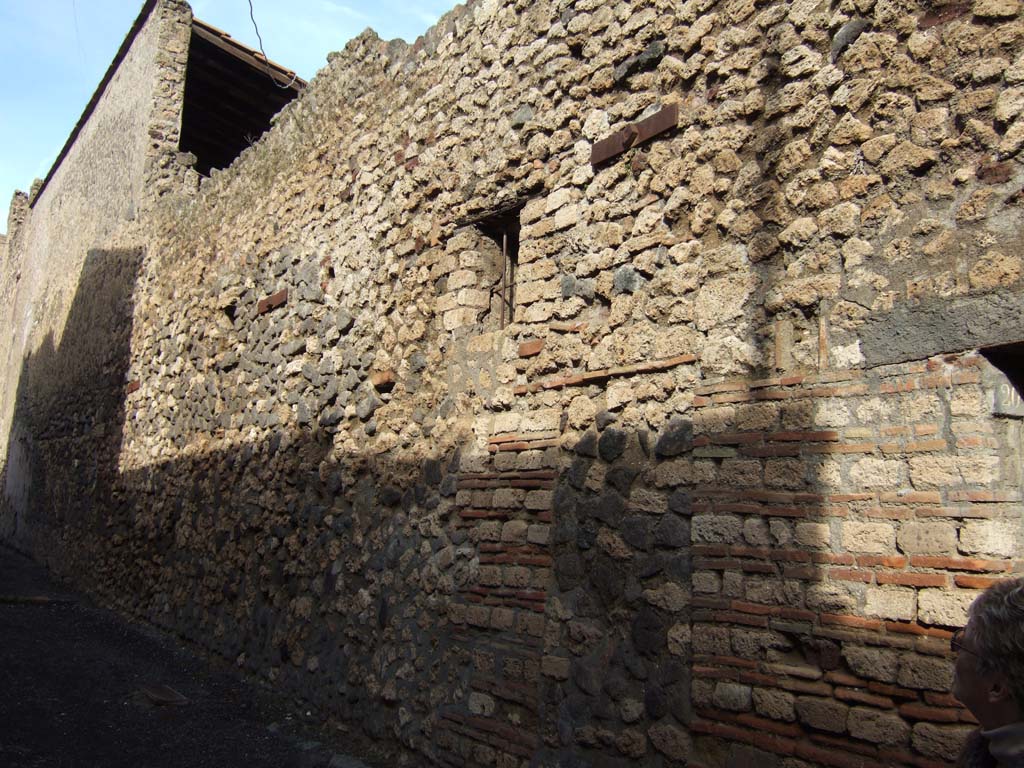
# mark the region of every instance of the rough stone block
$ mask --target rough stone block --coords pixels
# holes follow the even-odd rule
[[[843,658],[852,672],[860,677],[870,680],[891,683],[896,681],[899,665],[899,656],[895,651],[847,644],[843,647],[842,654]]]
[[[543,657],[541,661],[541,670],[543,675],[560,680],[565,680],[569,678],[570,663],[570,659],[561,657],[548,655]]]
[[[1014,18],[1020,13],[1021,5],[1020,0],[975,0],[972,7],[972,13],[980,18],[995,19],[1007,19]]]
[[[735,486],[756,486],[762,483],[762,465],[759,460],[735,459],[726,458],[722,463],[718,475],[719,482],[724,485]]]
[[[490,506],[497,508],[517,509],[524,503],[526,496],[526,492],[520,489],[500,488],[493,492],[492,500]]]
[[[466,269],[460,269],[452,272],[448,277],[448,281],[447,286],[449,291],[453,291],[464,288],[475,286],[477,282],[477,276],[474,271]]]
[[[523,611],[517,614],[516,623],[516,631],[522,634],[526,634],[532,637],[543,637],[545,621],[544,616],[530,612]]]
[[[895,136],[891,134],[886,134],[866,141],[861,146],[861,150],[866,160],[871,163],[877,163],[891,148],[895,146],[897,140]]]
[[[469,308],[461,308],[448,311],[443,314],[443,326],[446,331],[453,331],[457,329],[475,324],[477,319],[477,311]]]
[[[741,535],[743,528],[743,521],[738,517],[730,515],[697,515],[692,518],[691,531],[693,543],[735,543]]]
[[[532,577],[532,573],[530,569],[522,566],[506,566],[503,570],[502,578],[504,585],[514,588],[520,589],[527,588],[531,585]]]
[[[911,588],[891,587],[870,587],[866,590],[865,615],[879,618],[910,621],[915,617],[917,600],[915,590]]]
[[[488,586],[499,586],[503,583],[502,569],[500,566],[484,565],[480,567],[478,579],[481,585]]]
[[[709,594],[717,593],[721,591],[721,578],[716,572],[702,571],[693,574],[692,579],[693,592]]]
[[[450,621],[455,625],[461,625],[466,623],[467,619],[467,606],[465,605],[454,603],[450,603],[448,606],[447,614]]]
[[[520,429],[525,432],[550,432],[559,430],[562,412],[561,409],[549,408],[545,408],[528,413],[523,416]]]
[[[923,456],[910,459],[909,463],[911,480],[915,487],[924,488],[936,487],[941,488],[955,487],[967,484],[988,484],[994,482],[999,476],[999,458],[994,456]]]
[[[550,534],[550,525],[544,524],[535,524],[529,526],[527,533],[527,542],[544,546],[548,543]]]
[[[545,450],[529,450],[520,452],[515,454],[515,468],[519,470],[534,470],[552,466],[553,462],[548,457]]]
[[[488,291],[478,289],[464,288],[459,290],[456,296],[456,304],[461,307],[486,308],[490,306],[490,295]]]
[[[955,456],[923,456],[912,458],[909,462],[911,480],[915,487],[923,488],[932,487],[947,487],[961,484],[962,480],[957,469]]]
[[[781,546],[785,546],[791,543],[794,539],[794,525],[788,521],[777,519],[773,519],[768,522],[769,533],[774,544]]]
[[[504,523],[501,530],[501,541],[509,543],[522,543],[526,541],[529,526],[527,522],[523,520],[512,520]]]
[[[651,742],[657,750],[673,760],[680,761],[683,765],[690,758],[692,750],[692,743],[688,732],[682,728],[667,722],[662,722],[651,727],[648,732]]]
[[[860,601],[858,597],[853,591],[856,587],[846,582],[815,584],[807,588],[805,595],[805,606],[811,610],[828,613],[850,613],[856,611]]]
[[[818,228],[813,218],[807,217],[802,217],[794,220],[784,229],[778,234],[778,238],[782,243],[793,246],[802,245],[811,239],[817,232]]]
[[[844,202],[820,213],[817,221],[820,233],[824,235],[832,235],[849,236],[855,232],[860,223],[860,207],[852,202]]]
[[[698,291],[694,306],[695,321],[698,329],[704,331],[726,323],[742,315],[756,286],[756,279],[748,275],[737,273],[723,278],[708,280]]]
[[[892,178],[921,172],[935,163],[938,159],[938,155],[934,150],[917,146],[909,141],[902,141],[891,150],[880,164],[880,169],[884,175]]]
[[[909,725],[895,712],[887,712],[865,707],[856,707],[850,710],[847,722],[850,734],[855,737],[872,743],[893,746],[906,744],[910,736],[911,730]]]
[[[486,694],[474,691],[470,693],[468,700],[469,708],[474,715],[487,716],[492,715],[495,709],[495,702],[493,698]]]
[[[553,492],[548,490],[535,490],[527,492],[524,501],[525,508],[531,510],[545,511],[551,509],[553,498]]]
[[[1024,88],[1018,87],[1007,89],[1000,94],[996,102],[995,109],[995,117],[1001,122],[1008,122],[1012,120],[1024,110]]]
[[[611,384],[607,389],[605,395],[605,400],[606,408],[610,411],[614,411],[632,402],[635,398],[634,388],[632,382],[628,381],[622,381]]]
[[[747,517],[743,522],[743,536],[746,542],[751,546],[760,547],[768,546],[771,542],[770,535],[767,522],[763,518],[757,517]]]
[[[706,624],[695,624],[692,630],[692,643],[694,653],[701,654],[727,656],[732,655],[732,649],[729,628]]]
[[[958,755],[967,736],[973,730],[973,726],[961,725],[942,725],[924,722],[920,722],[913,727],[911,743],[914,749],[926,756],[944,760],[948,760],[952,756]]]
[[[643,716],[645,708],[643,702],[633,699],[624,699],[619,706],[619,713],[624,722],[629,723],[633,723],[638,721]]]
[[[750,710],[752,706],[752,690],[750,686],[729,682],[717,682],[712,699],[716,707],[727,711],[738,712],[745,712]]]
[[[900,550],[909,554],[929,554],[936,555],[953,553],[956,548],[956,527],[950,522],[907,522],[902,525],[897,536],[897,540]]]
[[[483,541],[501,541],[502,525],[500,521],[487,520],[483,522],[477,527],[476,532],[478,538]]]
[[[911,140],[920,145],[936,145],[949,136],[949,110],[943,107],[939,107],[921,111],[911,119]]]
[[[766,485],[777,488],[799,489],[805,485],[806,481],[807,464],[803,459],[771,459],[765,463],[764,480]]]
[[[642,594],[646,601],[663,610],[672,613],[679,612],[690,604],[690,594],[688,589],[672,582],[667,582],[656,588],[644,590]]]
[[[692,639],[692,630],[689,622],[685,621],[676,624],[671,627],[668,632],[668,649],[671,654],[677,656],[689,656]]]
[[[863,488],[872,489],[878,488],[891,489],[900,485],[904,476],[904,465],[902,461],[873,458],[864,458],[855,462],[850,470],[850,478],[857,485]]]
[[[797,544],[801,546],[815,549],[828,548],[831,538],[831,528],[828,524],[822,523],[796,523],[794,533],[794,538]]]
[[[513,433],[519,430],[521,422],[521,414],[512,412],[494,414],[493,430],[494,434]]]
[[[690,526],[687,521],[673,514],[669,513],[664,515],[658,523],[654,531],[655,542],[658,546],[672,548],[685,546],[690,540]]]
[[[765,605],[776,605],[785,603],[786,599],[784,584],[779,578],[767,578],[751,577],[746,580],[744,597],[747,601]]]
[[[693,437],[693,424],[688,420],[677,419],[670,422],[665,431],[657,441],[655,449],[656,455],[663,458],[674,457],[691,449]],[[683,462],[673,463],[682,466]],[[660,469],[670,465],[662,465]]]
[[[788,692],[771,688],[754,688],[752,697],[755,710],[761,716],[786,722],[792,722],[796,721],[795,696]]]
[[[895,548],[895,530],[892,524],[884,523],[844,522],[841,527],[842,544],[846,550],[851,552],[871,554],[891,554]]]
[[[597,408],[593,401],[588,397],[582,395],[574,397],[570,404],[568,411],[568,424],[575,429],[585,429],[593,424],[597,412]]]
[[[818,697],[801,696],[797,698],[795,706],[799,720],[806,725],[819,730],[837,734],[844,733],[847,729],[848,706],[833,699]]]
[[[907,654],[901,659],[898,678],[899,684],[911,688],[945,692],[949,691],[953,677],[953,663],[950,659],[912,654]]]
[[[973,554],[999,558],[1009,558],[1014,556],[1018,549],[1018,542],[1020,541],[1021,527],[1019,523],[1007,521],[989,521],[970,521],[965,523],[960,532],[960,551],[967,554]]]
[[[970,268],[968,277],[971,287],[977,290],[990,290],[1006,287],[1015,283],[1024,269],[1024,262],[1015,254],[1005,254],[995,250],[990,250]],[[984,209],[989,202],[987,198],[978,199],[978,206]]]
[[[487,628],[490,624],[490,613],[491,609],[486,606],[473,605],[467,606],[466,613],[466,622],[472,626],[482,628]]]
[[[978,593],[970,591],[948,591],[940,589],[924,589],[919,592],[918,601],[918,620],[923,623],[951,627],[963,627],[966,622],[968,609]]]
[[[599,548],[613,559],[618,560],[628,560],[633,557],[633,552],[622,535],[603,527],[598,533],[596,537],[596,542]],[[602,572],[599,567],[597,573]]]
[[[515,611],[507,608],[496,608],[492,611],[491,620],[491,627],[500,631],[507,631],[513,629],[515,618]]]

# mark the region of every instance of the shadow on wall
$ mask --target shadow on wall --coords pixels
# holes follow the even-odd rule
[[[133,293],[141,252],[90,253],[60,346],[46,345],[23,365],[6,477],[3,536],[106,601],[180,635],[349,722],[381,742],[398,743],[443,765],[742,765],[775,766],[792,754],[823,765],[905,765],[948,757],[966,724],[949,696],[948,620],[932,611],[929,625],[918,622],[919,589],[949,587],[945,565],[924,558],[917,569],[896,548],[897,523],[904,552],[915,552],[914,538],[948,534],[913,521],[939,494],[904,492],[898,452],[918,450],[925,420],[945,423],[942,407],[921,410],[926,364],[889,367],[883,374],[848,371],[696,385],[692,411],[657,434],[626,428],[619,408],[559,421],[536,435],[491,435],[489,458],[464,460],[454,447],[438,446],[433,458],[415,466],[362,455],[343,465],[331,459],[331,427],[280,428],[267,439],[216,451],[185,453],[194,432],[216,432],[216,413],[199,408],[160,427],[182,458],[119,471],[126,415],[147,407],[147,397],[183,399],[201,396],[191,384],[153,395],[143,382],[128,382]],[[968,387],[978,358],[950,361]],[[600,401],[607,381],[589,381],[579,391]],[[533,402],[527,393],[515,407],[528,411]]]
[[[912,490],[905,474],[947,459],[931,456],[947,449],[943,423],[974,394],[985,362],[975,354],[869,372],[849,371],[723,382],[697,387],[692,416],[655,435],[616,428],[616,413],[602,412],[581,438],[555,492],[552,539],[555,583],[549,598],[545,687],[540,722],[552,765],[688,764],[707,766],[781,766],[793,755],[816,765],[869,767],[950,764],[973,721],[948,692],[952,677],[947,641],[974,592],[953,588],[985,586],[990,578],[955,574],[950,570],[1004,571],[1009,562],[956,558],[956,510],[936,491]],[[948,500],[993,497],[983,491],[953,492]]]
[[[94,529],[108,516],[104,500],[114,499],[123,423],[123,403],[130,352],[134,289],[143,254],[138,248],[112,251],[91,250],[85,258],[78,286],[58,347],[49,334],[35,353],[25,358],[19,374],[14,417],[8,440],[1,533],[15,545],[38,554],[58,571],[63,571],[61,549],[74,541],[72,532],[78,529]]]
[[[91,252],[86,259],[60,343],[47,342],[22,365],[5,472],[0,528],[2,538],[109,604],[166,629],[344,719],[355,720],[369,736],[429,752],[424,722],[438,707],[464,696],[469,654],[450,637],[447,604],[474,579],[479,563],[467,529],[441,520],[455,502],[459,461],[457,450],[411,466],[363,455],[342,466],[326,459],[333,446],[333,432],[323,426],[274,429],[268,439],[192,455],[183,449],[199,428],[204,408],[175,408],[173,402],[203,395],[178,383],[171,392],[155,395],[172,418],[162,422],[160,440],[180,450],[181,458],[125,470],[120,466],[126,418],[155,405],[144,381],[129,381],[134,291],[144,254],[138,250]],[[187,339],[179,339],[183,355],[200,353]]]
[[[562,660],[547,659],[542,733],[551,755],[550,763],[611,766],[679,764],[697,754],[710,765],[776,765],[781,757],[740,744],[701,743],[702,734],[735,739],[729,728],[738,725],[758,732],[801,737],[795,709],[827,711],[832,704],[832,688],[820,679],[829,672],[846,671],[840,643],[816,625],[819,611],[843,613],[854,606],[856,590],[827,582],[829,496],[821,492],[817,478],[820,442],[834,438],[813,430],[813,400],[719,405],[740,398],[733,390],[723,397],[704,396],[692,419],[676,420],[660,435],[619,429],[615,413],[603,412],[577,444],[555,492],[552,545],[555,567],[548,620],[557,619],[556,655]],[[570,752],[586,762],[563,763]],[[778,675],[765,675],[765,665],[779,669]]]

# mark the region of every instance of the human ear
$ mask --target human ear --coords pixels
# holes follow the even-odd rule
[[[1011,698],[1011,693],[1010,688],[1005,679],[1000,677],[993,680],[988,687],[987,698],[989,702],[994,704],[1005,702]]]

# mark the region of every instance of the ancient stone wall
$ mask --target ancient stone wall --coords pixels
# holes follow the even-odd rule
[[[1022,107],[1024,29],[1016,0],[937,6],[903,2],[477,2],[454,10],[413,47],[363,34],[338,53],[260,142],[189,195],[165,194],[141,228],[131,322],[100,317],[108,349],[128,350],[118,411],[100,420],[109,445],[87,474],[71,472],[80,448],[42,449],[50,475],[25,492],[46,533],[34,546],[113,604],[181,634],[390,745],[410,764],[473,765],[948,766],[971,719],[950,697],[948,638],[981,587],[1016,568],[1020,539],[1020,432],[1012,385],[976,348],[1019,341]],[[24,390],[33,435],[71,417],[55,406]],[[593,145],[616,134],[619,153],[591,164]],[[87,509],[57,520],[49,509]]]
[[[19,386],[18,374],[29,355],[53,351],[74,319],[68,319],[87,298],[81,295],[85,276],[100,267],[98,253],[111,250],[119,232],[139,221],[162,193],[180,188],[186,169],[175,164],[185,63],[192,12],[183,2],[147,3],[141,27],[78,130],[77,136],[44,184],[36,180],[30,195],[15,194],[8,219],[8,252],[0,278],[5,333],[0,341],[0,359],[9,373],[3,380],[0,426],[5,437],[0,452],[15,444],[27,451],[35,436],[24,431],[11,441],[6,438],[19,432],[14,417]],[[67,371],[90,370],[96,361],[73,356],[64,361],[65,368],[46,375],[65,379],[65,386],[78,375]],[[91,252],[98,254],[93,264],[87,264]],[[24,481],[7,475],[10,481],[20,485]],[[11,466],[27,466],[20,459]]]
[[[656,482],[672,488],[698,482],[692,493],[693,613],[693,729],[829,765],[828,753],[865,754],[864,765],[918,765],[922,755],[940,762],[953,754],[970,718],[949,695],[948,628],[964,624],[966,607],[980,589],[1011,569],[1019,538],[1019,422],[992,418],[993,387],[1004,386],[981,357],[967,355],[897,366],[756,381],[727,381],[697,389],[694,450],[684,459],[663,464]]]

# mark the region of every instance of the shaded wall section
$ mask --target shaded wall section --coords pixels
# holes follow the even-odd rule
[[[0,429],[6,446],[8,434],[16,428],[12,420],[23,359],[49,345],[60,346],[66,318],[79,294],[78,277],[84,273],[88,252],[135,248],[143,239],[122,233],[139,223],[156,199],[168,191],[181,192],[185,170],[176,160],[184,71],[191,12],[186,4],[177,0],[145,2],[137,20],[44,184],[37,182],[29,196],[16,193],[10,208],[7,256],[0,271],[0,294],[4,298],[2,321],[6,330],[0,337],[0,355],[5,371],[0,398]]]
[[[970,721],[946,692],[950,662],[943,644],[980,588],[1017,567],[1020,511],[1019,421],[997,404],[1005,380],[973,351],[975,344],[1019,341],[1011,298],[1021,292],[1019,153],[1024,137],[1016,99],[1022,27],[1012,2],[934,9],[887,3],[628,3],[612,8],[484,1],[456,9],[411,47],[366,33],[350,43],[254,146],[188,198],[167,194],[146,224],[127,374],[113,494],[84,503],[110,532],[32,539],[112,603],[173,630],[337,715],[414,765],[577,765],[947,765]],[[932,303],[990,307],[984,335],[916,336],[938,346],[884,358],[886,330],[928,316]],[[511,322],[494,324],[495,241],[475,225],[518,210],[518,245]],[[623,151],[592,163],[592,147],[611,136]]]
[[[9,457],[4,470],[4,535],[16,545],[45,556],[50,566],[65,573],[66,549],[85,533],[104,529],[115,508],[118,460],[120,455],[134,306],[133,293],[143,257],[141,248],[115,251],[92,250],[86,258],[59,346],[48,337],[37,351],[25,359],[20,372],[14,424],[7,446]]]

